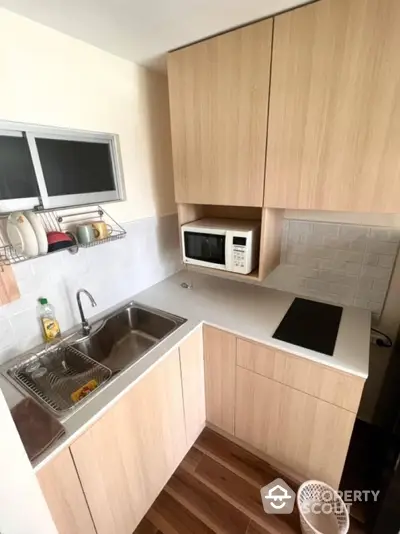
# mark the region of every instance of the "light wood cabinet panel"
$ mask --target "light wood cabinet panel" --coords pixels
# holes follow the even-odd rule
[[[235,436],[248,443],[303,477],[321,479],[337,488],[339,484],[355,420],[355,414],[299,391],[237,366],[236,412]]]
[[[98,534],[131,534],[145,514],[184,456],[187,450],[186,441],[181,383],[179,353],[176,349],[146,375],[111,409],[82,436],[72,444],[71,450]]]
[[[181,367],[186,432],[186,436],[188,448],[191,447],[204,428],[206,419],[205,406],[204,358],[203,355],[203,336],[202,327],[198,327],[187,339],[183,341],[179,348]]]
[[[234,431],[235,391],[236,357],[236,336],[209,326],[205,325],[203,330],[204,342],[205,380],[206,404],[206,417],[207,421],[227,432],[233,435]]]
[[[235,436],[263,452],[272,455],[271,445],[274,439],[274,433],[276,433],[280,415],[279,410],[279,401],[283,385],[279,383],[239,367],[237,367],[236,389],[235,432]]]
[[[306,359],[278,352],[278,366],[276,369],[276,379],[293,388],[298,389],[335,405],[356,413],[358,409],[366,379],[332,369],[326,366],[318,364]]]
[[[339,486],[355,420],[355,414],[347,411],[321,400],[286,386],[282,386],[280,406],[280,420],[277,433],[272,445],[273,455],[277,457],[282,463],[290,465],[294,469],[308,477],[325,480],[335,488]]]
[[[400,212],[400,63],[398,59],[400,47],[400,3],[396,0],[322,0],[275,17],[265,189],[265,206],[292,208],[366,212]]]
[[[355,413],[357,412],[365,382],[363,378],[333,369],[306,359],[294,356],[257,343],[247,341],[242,339],[237,339],[237,365],[287,385]]]
[[[269,378],[275,378],[276,371],[275,371],[277,355],[275,349],[239,338],[237,340],[237,365]]]
[[[178,203],[188,203],[245,206],[262,206],[263,200],[270,64],[272,33],[272,19],[259,22],[204,41],[171,53],[168,57],[168,69],[175,190],[175,198]]]
[[[66,448],[38,472],[37,477],[40,486],[59,534],[74,534],[79,533],[92,534],[96,533],[86,500],[73,462],[69,448]]]

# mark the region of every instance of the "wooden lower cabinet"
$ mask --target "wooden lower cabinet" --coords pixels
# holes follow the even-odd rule
[[[336,371],[240,338],[227,332],[206,325],[198,328],[175,349],[146,374],[99,420],[71,445],[39,471],[37,477],[60,534],[90,533],[95,534],[131,534],[135,529],[205,426],[206,421],[218,430],[268,457],[286,471],[300,479],[313,478],[320,479],[338,488],[355,419],[361,389],[356,377],[337,375]]]
[[[146,375],[113,407],[83,435],[72,444],[71,451],[94,522],[98,534],[131,534],[145,514],[187,452],[184,417],[179,351],[176,349]]]
[[[79,533],[92,534],[96,534],[92,519],[86,501],[74,464],[69,448],[66,448],[38,472],[37,477],[40,486],[59,534],[75,534]]]
[[[280,351],[268,346],[238,338],[237,343],[237,365],[254,372],[282,383],[290,387],[304,392],[355,413],[357,412],[361,398],[365,382],[364,378],[340,371],[319,363],[300,357]]]
[[[196,440],[205,426],[206,415],[205,410],[205,393],[204,370],[203,341],[203,332],[202,327],[199,327],[186,339],[182,343],[179,348],[182,380],[182,388],[184,403],[186,433],[187,445],[189,449]]]
[[[275,381],[237,366],[236,391],[235,436],[284,465],[303,478],[314,478],[322,480],[336,488],[339,484],[346,457],[356,414]]]
[[[205,325],[203,334],[204,338],[205,391],[206,393],[206,418],[208,422],[225,431],[233,435],[234,431],[235,395],[236,351],[236,338],[233,334]]]

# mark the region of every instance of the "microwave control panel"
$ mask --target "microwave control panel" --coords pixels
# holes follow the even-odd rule
[[[244,237],[239,237],[235,236],[237,237],[233,237],[233,262],[234,268],[240,269],[245,267],[247,247],[246,246],[247,239]]]

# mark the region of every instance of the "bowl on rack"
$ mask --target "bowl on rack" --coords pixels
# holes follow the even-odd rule
[[[67,233],[63,232],[56,231],[52,231],[47,233],[48,247],[48,252],[54,252],[71,247],[75,244],[73,240]]]

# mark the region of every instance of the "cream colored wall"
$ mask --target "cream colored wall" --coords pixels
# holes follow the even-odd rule
[[[120,135],[121,148],[127,195],[127,201],[109,205],[109,211],[118,221],[123,222],[154,215],[170,214],[176,211],[174,200],[167,81],[166,76],[152,72],[85,43],[0,8],[0,119],[115,133]]]

